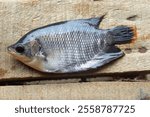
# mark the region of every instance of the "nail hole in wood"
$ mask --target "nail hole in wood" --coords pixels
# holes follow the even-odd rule
[[[130,54],[132,51],[132,49],[130,48],[125,48],[125,52],[128,54]]]
[[[147,50],[147,48],[145,47],[141,47],[137,50],[141,53],[145,53]]]

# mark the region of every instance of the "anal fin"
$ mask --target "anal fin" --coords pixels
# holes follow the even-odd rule
[[[76,71],[85,71],[85,70],[97,68],[105,65],[106,64],[110,63],[110,62],[115,60],[125,55],[124,54],[119,48],[118,48],[114,46],[110,48],[106,51],[106,53],[101,54],[101,53],[96,55],[94,58],[89,61],[88,60],[85,64],[81,64],[80,67],[76,67]]]

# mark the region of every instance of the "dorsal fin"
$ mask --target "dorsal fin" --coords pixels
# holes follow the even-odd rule
[[[98,17],[86,19],[83,21],[87,23],[91,26],[95,26],[93,27],[98,28],[102,20],[104,19],[105,15],[100,16],[102,17]]]
[[[94,27],[99,27],[99,26],[101,22],[104,18],[105,15],[104,15],[100,17],[92,18],[88,19],[88,23],[91,25],[96,26]]]

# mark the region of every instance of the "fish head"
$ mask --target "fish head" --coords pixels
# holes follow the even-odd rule
[[[16,43],[11,45],[7,47],[8,53],[9,53],[16,59],[33,68],[41,71],[43,70],[43,59],[44,57],[42,53],[42,49],[41,44],[37,36],[37,35],[34,34],[30,32],[31,33],[29,33],[24,36],[18,41]]]
[[[26,64],[29,62],[33,61],[33,59],[35,59],[41,48],[40,44],[39,43],[36,39],[33,39],[33,38],[29,40],[25,39],[30,37],[28,35],[28,37],[26,36],[26,38],[19,40],[19,41],[14,44],[11,45],[7,47],[8,52],[15,58]]]
[[[27,43],[16,43],[7,47],[8,52],[15,58],[19,60],[24,63],[30,62],[32,60],[31,47],[30,43],[29,42]]]

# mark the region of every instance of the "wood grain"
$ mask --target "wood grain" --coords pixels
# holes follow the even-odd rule
[[[92,82],[94,83],[74,83],[60,84],[40,85],[12,86],[0,86],[0,99],[109,99],[107,100],[114,99],[112,100],[121,99],[132,99],[136,100],[143,99],[150,99],[150,83],[146,82],[142,82],[138,83],[132,82],[134,83],[128,82],[124,83],[122,82],[106,82],[108,83],[102,82],[96,82],[98,83]]]
[[[55,77],[70,77],[91,76],[95,76],[103,74],[117,73],[136,72],[150,71],[150,27],[150,20],[149,7],[150,1],[146,0],[142,1],[133,0],[133,1],[129,0],[123,1],[125,0],[116,0],[115,2],[112,0],[92,1],[94,0],[33,0],[5,0],[7,1],[0,0],[0,37],[1,35],[0,44],[0,80],[16,79],[16,78],[20,79],[46,77],[50,78]],[[40,73],[28,67],[13,59],[7,52],[6,47],[16,42],[20,38],[27,32],[35,28],[51,23],[64,20],[77,19],[82,18],[86,18],[103,15],[104,13],[108,13],[105,18],[101,25],[102,28],[110,28],[117,25],[136,25],[138,32],[138,40],[133,44],[128,44],[119,47],[123,50],[128,54],[122,58],[102,68],[97,71],[78,74],[61,75],[47,74]]]

